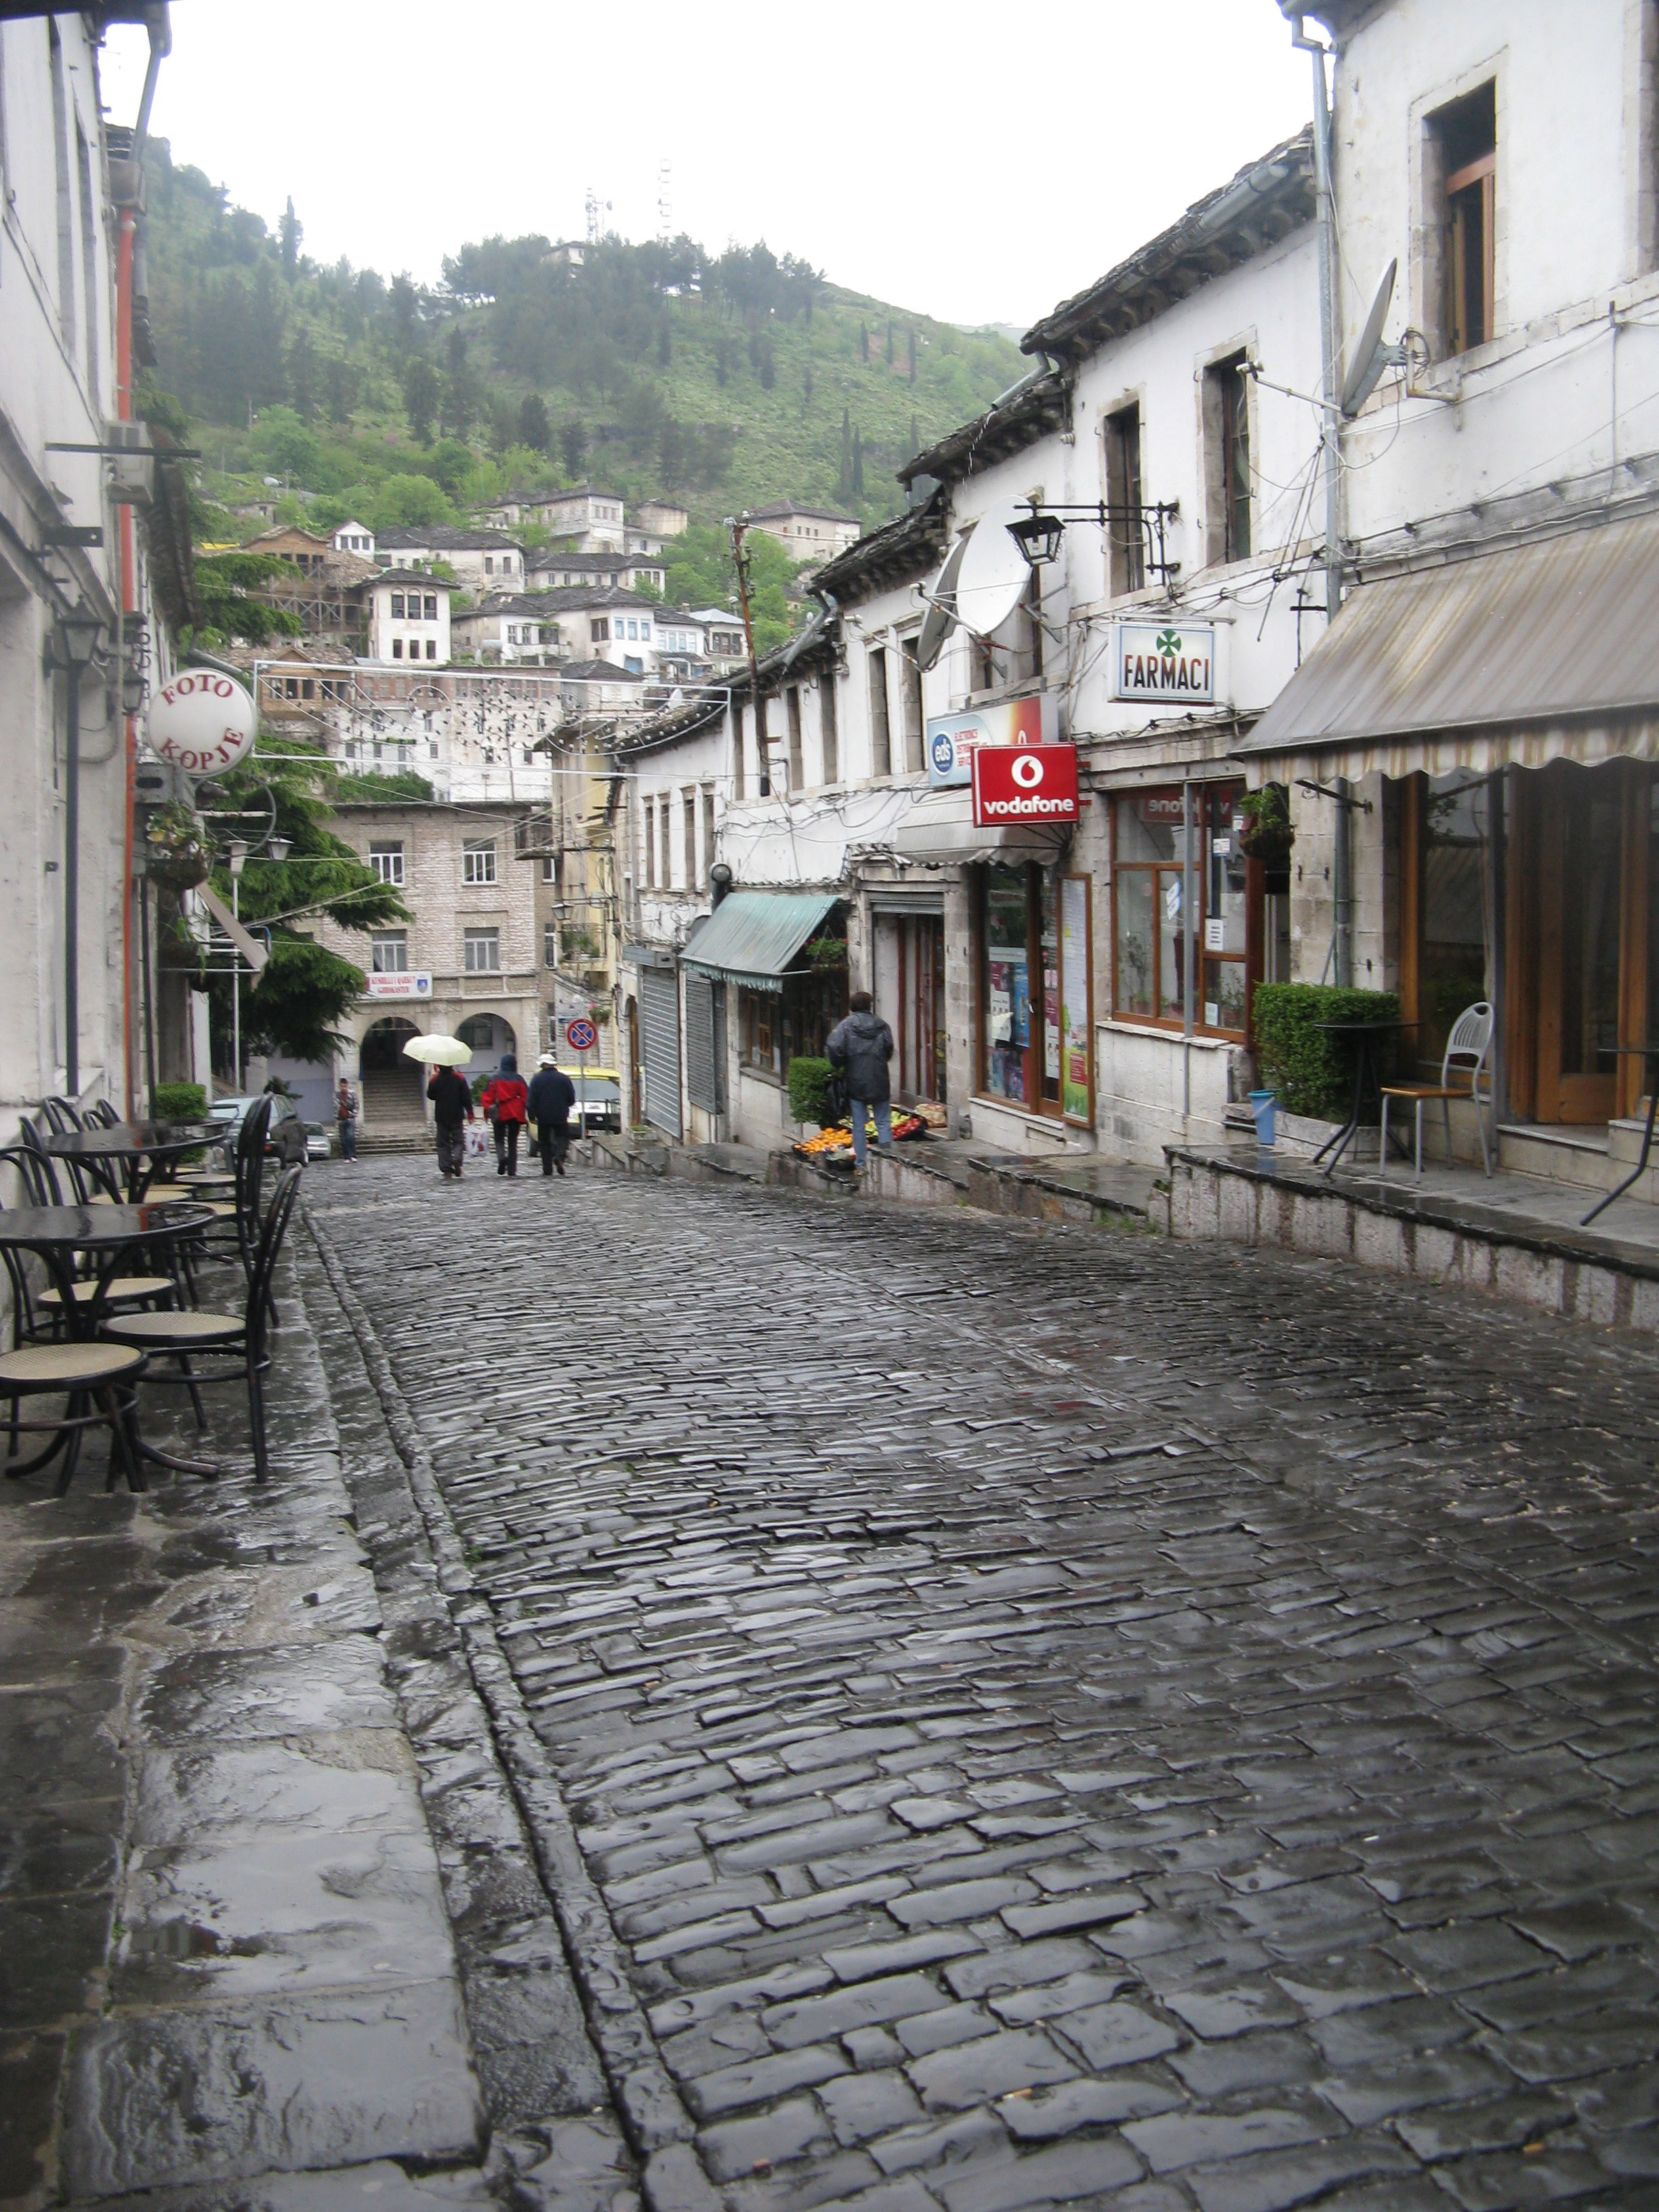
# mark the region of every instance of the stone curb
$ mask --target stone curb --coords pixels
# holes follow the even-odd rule
[[[532,1842],[586,2011],[588,2024],[626,2132],[646,2164],[645,2187],[658,2212],[702,2212],[719,2203],[685,2148],[695,2130],[633,1990],[604,1899],[586,1868],[562,1794],[499,1644],[487,1605],[479,1596],[422,1438],[368,1314],[353,1289],[329,1233],[307,1209],[307,1227],[358,1348],[421,1516],[436,1566],[436,1586],[458,1635]]]

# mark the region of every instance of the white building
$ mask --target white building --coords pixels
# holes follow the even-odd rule
[[[374,532],[365,525],[355,520],[349,520],[336,528],[331,535],[331,543],[335,551],[350,553],[370,561],[374,559],[377,549]]]
[[[421,568],[441,561],[453,571],[461,588],[475,592],[500,588],[522,589],[525,573],[524,550],[502,532],[466,529],[450,526],[430,526],[422,527],[399,527],[378,533],[377,556],[400,568]]]
[[[611,586],[631,591],[644,586],[660,593],[666,590],[666,563],[657,555],[642,553],[582,552],[562,544],[526,554],[526,573],[528,589],[539,590],[587,585]]]
[[[370,583],[358,587],[366,612],[366,658],[372,662],[418,662],[429,666],[445,666],[451,658],[451,586],[419,569],[396,568],[385,570]]]
[[[171,995],[144,971],[140,887],[132,860],[127,778],[137,768],[142,719],[124,710],[124,681],[152,690],[171,675],[173,627],[199,618],[191,571],[187,491],[179,464],[158,462],[117,378],[118,343],[148,343],[115,248],[120,227],[137,222],[143,187],[131,129],[104,123],[94,13],[67,12],[0,21],[0,162],[4,190],[0,361],[0,695],[6,705],[0,736],[8,798],[0,838],[0,923],[8,952],[0,974],[0,1132],[12,1142],[19,1117],[53,1094],[142,1109],[151,1069],[145,1053],[144,993],[151,995],[159,1079],[193,1077],[196,1036],[181,990]],[[77,679],[69,672],[76,630],[89,659]],[[77,688],[79,735],[70,775],[71,684]]]
[[[539,599],[512,594],[490,594],[473,606],[452,615],[452,637],[456,653],[468,658],[499,665],[525,664],[538,665],[555,658],[558,633],[557,623],[545,618],[547,611]]]
[[[858,539],[862,527],[857,519],[829,508],[818,509],[787,499],[755,511],[747,517],[751,525],[781,544],[793,561],[821,562],[849,548]]]

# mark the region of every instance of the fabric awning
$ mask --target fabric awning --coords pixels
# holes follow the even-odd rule
[[[899,821],[887,833],[886,841],[895,854],[909,861],[962,865],[997,860],[1053,860],[1067,831],[1061,825],[1019,823],[982,828],[974,825],[971,792],[968,787],[949,787],[921,793]]]
[[[1510,763],[1534,769],[1559,757],[1589,765],[1616,757],[1659,759],[1659,516],[1650,514],[1361,586],[1235,755],[1248,764],[1252,781],[1310,775],[1489,771]]]
[[[682,953],[682,966],[705,975],[764,990],[781,991],[786,969],[837,903],[836,893],[736,891],[728,894]]]

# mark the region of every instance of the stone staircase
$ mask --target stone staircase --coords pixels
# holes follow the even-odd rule
[[[426,1118],[423,1094],[424,1077],[413,1066],[407,1071],[364,1075],[360,1083],[362,1109],[358,1135],[359,1155],[410,1154],[428,1152],[433,1142]]]

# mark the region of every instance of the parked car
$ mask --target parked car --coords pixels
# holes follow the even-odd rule
[[[294,1100],[279,1093],[258,1094],[270,1097],[273,1111],[267,1135],[267,1154],[279,1157],[286,1166],[308,1157],[305,1129]],[[239,1131],[245,1115],[258,1101],[258,1096],[234,1096],[214,1099],[210,1108],[210,1117],[233,1135]]]
[[[305,1156],[307,1161],[325,1161],[331,1157],[332,1141],[324,1124],[308,1121],[304,1125],[306,1145]]]

